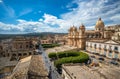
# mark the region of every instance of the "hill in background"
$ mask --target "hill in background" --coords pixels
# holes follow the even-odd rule
[[[38,37],[43,38],[44,36],[48,36],[48,35],[52,36],[57,35],[66,35],[68,33],[59,33],[47,32],[43,32],[39,33],[33,33],[21,34],[0,34],[0,40],[5,39],[13,38],[17,36],[32,37]]]

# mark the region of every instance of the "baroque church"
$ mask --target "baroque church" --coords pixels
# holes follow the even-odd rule
[[[106,29],[104,23],[101,19],[100,17],[96,23],[95,28],[95,30],[86,30],[84,25],[82,24],[79,28],[78,30],[77,27],[74,26],[70,27],[68,35],[68,45],[77,47],[81,49],[85,49],[86,41],[89,40],[106,40],[111,39],[111,37],[114,33],[114,28],[113,30],[107,29],[109,30]]]

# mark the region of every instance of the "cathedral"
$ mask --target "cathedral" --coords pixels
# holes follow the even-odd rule
[[[84,25],[83,24],[77,29],[78,28],[74,26],[70,27],[68,35],[68,45],[73,46],[74,46],[81,49],[85,49],[86,41],[91,40],[107,40],[111,39],[111,36],[113,36],[115,32],[115,29],[112,29],[105,27],[105,25],[101,18],[100,17],[96,23],[95,28],[94,30],[86,30]]]

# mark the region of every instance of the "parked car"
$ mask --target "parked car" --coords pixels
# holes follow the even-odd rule
[[[98,58],[99,60],[104,61],[104,58],[100,58],[102,57]]]
[[[101,55],[99,56],[106,57],[105,55]]]
[[[109,62],[111,63],[109,64],[117,65],[119,64],[115,61],[113,60]]]
[[[94,53],[95,55],[99,55],[99,53]]]
[[[93,58],[97,58],[93,55],[89,57]]]

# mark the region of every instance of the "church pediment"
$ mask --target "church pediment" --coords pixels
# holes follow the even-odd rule
[[[111,40],[109,40],[103,43],[114,44],[120,44],[118,42]]]

